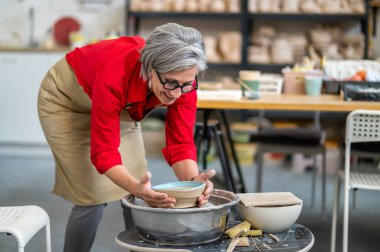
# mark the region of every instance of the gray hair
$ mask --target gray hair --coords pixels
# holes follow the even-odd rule
[[[194,66],[197,66],[199,72],[203,72],[207,69],[206,56],[205,58],[203,39],[201,33],[194,28],[189,27],[185,27],[175,23],[168,23],[163,25],[156,27],[146,40],[146,44],[142,49],[140,61],[142,62],[142,66],[140,74],[145,80],[149,80],[149,72],[154,69],[161,73],[164,73],[172,71],[178,71],[188,69]]]

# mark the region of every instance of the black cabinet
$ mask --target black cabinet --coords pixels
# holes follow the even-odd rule
[[[365,0],[366,10],[364,14],[305,14],[275,13],[250,13],[248,10],[248,0],[241,0],[241,13],[205,13],[199,12],[195,13],[161,12],[135,12],[130,10],[129,5],[129,0],[126,0],[126,35],[137,35],[140,29],[140,23],[142,19],[190,19],[196,20],[203,19],[206,26],[208,20],[234,20],[239,21],[240,31],[242,35],[242,39],[241,60],[240,64],[218,63],[213,63],[209,64],[209,69],[246,69],[259,70],[263,72],[280,73],[282,68],[289,64],[253,64],[248,62],[247,55],[249,44],[249,40],[252,34],[252,29],[255,23],[269,20],[283,23],[292,22],[313,22],[320,23],[333,22],[337,23],[348,22],[359,22],[364,38],[365,45],[364,48],[364,58],[368,58],[369,31],[368,26],[370,9],[369,0]]]

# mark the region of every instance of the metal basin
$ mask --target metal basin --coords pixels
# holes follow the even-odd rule
[[[227,191],[214,189],[208,203],[204,206],[200,208],[196,207],[192,208],[180,209],[154,208],[150,207],[142,200],[130,195],[122,199],[122,203],[126,206],[131,208],[133,220],[141,239],[160,245],[192,245],[206,243],[218,240],[223,234],[227,222],[228,215],[233,205],[237,204],[238,199],[234,193]]]

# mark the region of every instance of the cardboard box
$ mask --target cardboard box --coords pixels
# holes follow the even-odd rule
[[[305,76],[318,76],[323,77],[323,73],[320,69],[315,71],[309,72],[299,72],[287,71],[283,72],[284,80],[283,94],[305,94],[305,83],[304,85]]]

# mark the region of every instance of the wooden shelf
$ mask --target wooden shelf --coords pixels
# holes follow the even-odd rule
[[[364,58],[367,58],[368,54],[368,43],[369,39],[368,32],[368,20],[370,9],[369,0],[365,0],[367,5],[366,8],[366,13],[362,14],[338,13],[334,14],[330,14],[278,13],[249,13],[248,8],[248,0],[241,0],[241,13],[204,13],[200,12],[196,13],[180,12],[139,12],[129,11],[129,1],[127,0],[126,10],[127,15],[127,34],[134,35],[138,33],[141,19],[152,19],[156,18],[175,19],[206,19],[204,20],[232,19],[240,21],[240,31],[242,35],[242,60],[240,64],[217,63],[209,63],[209,69],[248,69],[259,70],[263,72],[274,73],[281,73],[281,71],[284,67],[293,65],[292,63],[288,64],[253,64],[248,62],[247,54],[248,48],[250,44],[249,40],[252,32],[252,27],[257,20],[272,20],[284,22],[292,21],[303,22],[345,22],[350,21],[359,22],[363,33],[365,41]],[[374,2],[370,4],[373,6]],[[379,4],[377,0],[376,4]]]
[[[224,19],[233,18],[240,18],[242,14],[238,13],[190,13],[174,12],[128,12],[128,16],[132,17],[147,18],[198,18],[211,19],[220,18]]]
[[[297,20],[310,21],[332,21],[339,22],[337,21],[358,20],[362,20],[367,19],[367,15],[365,14],[338,14],[340,13],[334,14],[306,14],[286,13],[249,13],[248,15],[249,19],[266,19],[285,20],[289,21],[294,20],[299,21]]]

